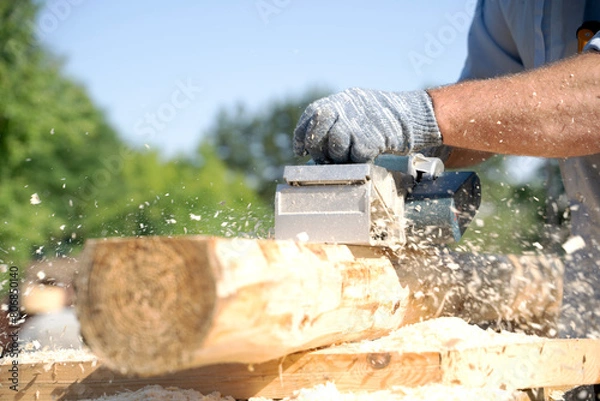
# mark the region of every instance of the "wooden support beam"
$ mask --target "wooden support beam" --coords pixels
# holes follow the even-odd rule
[[[555,313],[560,306],[560,263],[550,259],[530,258],[527,263],[506,257],[474,257],[464,262],[461,255],[402,251],[399,255],[379,248],[192,236],[175,238],[154,237],[89,241],[81,260],[80,274],[76,282],[78,313],[83,337],[92,350],[110,367],[123,373],[142,375],[156,375],[211,364],[231,362],[260,363],[299,351],[346,341],[377,338],[402,325],[443,315],[464,316],[475,322],[501,319],[537,321]]]
[[[444,382],[448,384],[458,384],[470,387],[481,387],[488,386],[500,388],[529,388],[591,384],[600,383],[600,340],[581,339],[577,340],[561,340],[555,339],[534,343],[514,344],[484,348],[478,348],[456,351],[449,351],[447,355],[442,355],[441,367],[444,373]]]
[[[110,370],[98,362],[84,361],[25,363],[20,365],[20,399],[58,399],[65,400],[97,397],[127,391],[134,391],[151,384],[197,390],[205,395],[215,391],[241,399],[257,396],[280,398],[291,396],[294,391],[330,381],[334,383],[340,392],[385,390],[396,386],[415,387],[433,383],[504,389],[529,389],[547,386],[568,388],[584,384],[600,383],[600,340],[547,340],[535,342],[515,343],[467,349],[437,350],[415,352],[394,350],[393,344],[377,352],[357,352],[354,346],[340,346],[314,351],[297,353],[258,365],[224,364],[202,367],[156,377],[139,378],[126,376]]]

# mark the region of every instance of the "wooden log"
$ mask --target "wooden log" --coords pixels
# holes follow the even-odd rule
[[[533,389],[547,386],[569,388],[585,384],[600,383],[600,340],[567,340],[547,339],[539,342],[509,342],[505,344],[456,350],[398,351],[393,343],[377,352],[359,352],[351,345],[297,353],[275,360],[252,366],[240,364],[221,364],[201,367],[161,376],[143,378],[127,376],[111,370],[96,361],[80,360],[28,362],[19,364],[19,385],[18,399],[48,399],[75,400],[115,394],[119,392],[134,391],[149,385],[161,385],[166,388],[194,389],[206,395],[214,391],[240,399],[258,396],[273,398],[289,397],[296,391],[333,381],[340,392],[375,391],[391,389],[397,386],[414,387],[437,383],[452,386],[460,385],[466,388],[513,389]]]
[[[111,368],[127,374],[154,375],[210,364],[230,362],[258,363],[274,359],[297,351],[347,341],[377,338],[402,325],[446,314],[468,315],[471,321],[484,321],[502,318],[540,318],[559,304],[560,283],[553,284],[561,265],[547,260],[515,265],[513,259],[503,258],[489,266],[461,267],[458,256],[406,252],[399,256],[378,248],[194,236],[174,238],[153,237],[88,241],[76,283],[78,312],[83,337],[92,350]],[[500,296],[491,296],[491,289],[497,285],[512,288],[501,291]]]
[[[297,351],[343,341],[379,337],[400,325],[403,319],[408,290],[401,287],[393,266],[382,253],[372,252],[367,257],[355,258],[350,248],[343,246],[306,245],[284,242],[198,237],[117,239],[88,242],[83,259],[82,273],[77,280],[77,307],[83,337],[95,353],[114,369],[143,375],[158,374],[207,364],[227,362],[259,363]]]
[[[562,277],[564,268],[560,260],[555,257],[539,255],[492,255],[463,253],[434,250],[423,250],[413,251],[407,250],[398,255],[395,261],[399,278],[402,283],[410,288],[409,304],[403,324],[407,324],[441,316],[455,316],[476,324],[496,325],[500,328],[514,330],[518,329],[527,333],[551,337],[557,334],[556,326],[562,303]]]

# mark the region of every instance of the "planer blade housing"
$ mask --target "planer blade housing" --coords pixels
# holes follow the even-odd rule
[[[411,242],[424,241],[436,244],[443,244],[459,240],[478,209],[481,194],[479,178],[472,172],[444,172],[443,164],[440,159],[427,157],[418,154],[408,157],[385,155],[378,158],[374,164],[341,164],[286,166],[284,170],[285,184],[278,185],[275,198],[275,239],[376,246],[398,247]]]

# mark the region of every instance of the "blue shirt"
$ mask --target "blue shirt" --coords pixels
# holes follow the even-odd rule
[[[585,20],[600,20],[600,1],[570,0],[479,0],[475,10],[473,21],[468,38],[469,53],[460,79],[475,78],[486,78],[509,73],[514,73],[541,66],[549,62],[556,61],[575,54],[577,50],[576,31]],[[600,36],[596,35],[588,45],[599,49]]]
[[[468,55],[460,80],[488,78],[509,73],[516,73],[541,66],[547,63],[574,55],[577,51],[576,29],[586,20],[600,20],[600,0],[478,0],[468,38]],[[586,248],[596,259],[600,254],[600,154],[590,156],[569,158],[560,161],[561,171],[566,191],[571,203],[572,229],[573,235],[581,235],[586,242]],[[600,32],[591,39],[585,49],[600,51]],[[600,125],[597,133],[600,141]]]

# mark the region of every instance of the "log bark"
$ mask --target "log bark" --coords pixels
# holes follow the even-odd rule
[[[537,321],[556,314],[560,304],[560,263],[549,258],[518,260],[514,258],[473,257],[463,261],[460,255],[403,251],[400,255],[378,248],[296,243],[281,241],[217,238],[193,236],[174,238],[153,237],[88,241],[76,283],[78,313],[84,340],[106,365],[125,374],[156,375],[210,364],[231,362],[260,363],[298,351],[348,341],[377,338],[402,325],[443,315],[459,315],[476,322],[500,319]],[[484,266],[465,266],[486,261]]]

